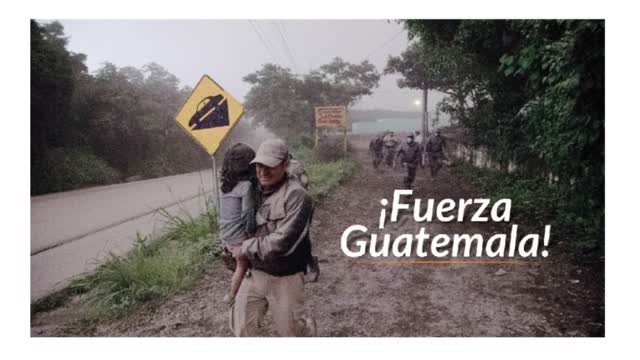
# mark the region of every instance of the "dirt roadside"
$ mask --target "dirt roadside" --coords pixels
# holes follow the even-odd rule
[[[358,263],[347,257],[340,248],[340,237],[346,228],[355,223],[376,229],[380,208],[380,198],[391,198],[394,189],[402,184],[402,171],[389,169],[373,170],[365,151],[360,150],[355,156],[360,165],[352,178],[328,197],[316,208],[312,230],[314,251],[321,261],[320,282],[305,285],[305,311],[316,319],[319,336],[604,336],[604,276],[602,265],[576,264],[556,244],[563,240],[553,238],[549,257],[540,262],[522,265],[426,264],[387,265]],[[77,305],[73,301],[50,312],[36,314],[32,319],[31,336],[232,336],[227,324],[228,312],[221,298],[228,288],[231,274],[216,264],[194,288],[161,303],[150,303],[126,319],[96,324],[85,323],[77,318]],[[427,171],[419,170],[415,184],[416,198],[462,198],[468,199],[482,196],[468,184],[451,176],[449,169],[445,168],[436,182],[429,181]],[[505,231],[494,224],[460,223],[435,223],[428,225],[428,233],[478,233],[489,234]],[[388,225],[385,231],[394,235],[417,232],[421,224],[408,221]],[[273,335],[268,321],[262,335]]]

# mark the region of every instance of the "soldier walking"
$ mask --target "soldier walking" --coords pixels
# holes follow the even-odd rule
[[[397,157],[401,159],[402,165],[405,171],[404,184],[404,189],[412,189],[412,185],[415,178],[417,166],[421,164],[422,149],[420,145],[414,141],[414,135],[412,133],[407,136],[406,144],[403,144],[398,152]]]
[[[396,148],[400,142],[393,132],[389,132],[383,139],[384,149],[384,156],[386,165],[390,168],[393,167],[393,163],[396,150]]]
[[[381,135],[376,135],[371,141],[369,145],[369,151],[372,158],[373,165],[374,169],[377,169],[383,158],[383,150],[384,144]]]
[[[445,157],[444,153],[446,145],[445,141],[441,134],[440,130],[436,130],[435,134],[428,139],[426,144],[425,149],[429,163],[430,172],[432,181],[436,177],[438,172],[442,166],[442,162]]]

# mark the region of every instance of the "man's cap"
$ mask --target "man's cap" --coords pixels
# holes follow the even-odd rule
[[[263,142],[259,147],[255,157],[251,163],[259,163],[265,165],[269,167],[274,167],[278,165],[284,161],[289,159],[289,155],[288,148],[284,141],[280,139],[270,139]]]

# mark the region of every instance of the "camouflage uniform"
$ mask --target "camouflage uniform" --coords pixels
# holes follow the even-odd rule
[[[404,185],[405,189],[411,189],[413,182],[415,178],[417,166],[421,163],[422,151],[422,147],[414,141],[410,142],[412,143],[403,144],[399,151],[397,156],[401,158],[402,163],[405,170]]]
[[[388,167],[392,167],[395,154],[399,141],[395,135],[392,133],[385,136],[383,140],[384,144],[384,154],[385,162]]]

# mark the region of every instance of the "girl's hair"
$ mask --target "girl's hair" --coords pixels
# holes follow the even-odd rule
[[[251,162],[255,157],[255,151],[247,145],[242,143],[237,143],[225,152],[221,174],[221,191],[224,193],[228,193],[237,185],[239,181],[248,180],[254,183],[256,178],[255,167]]]

